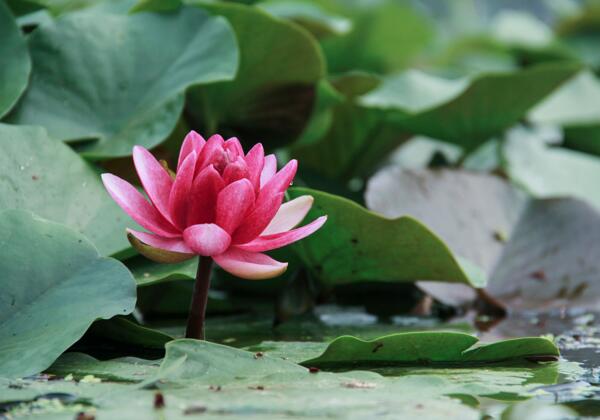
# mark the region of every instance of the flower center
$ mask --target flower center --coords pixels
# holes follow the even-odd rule
[[[212,163],[215,169],[222,175],[225,169],[230,162],[229,154],[228,154],[226,150],[221,150],[221,152],[217,155]]]

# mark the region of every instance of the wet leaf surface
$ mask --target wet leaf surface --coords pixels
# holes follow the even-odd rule
[[[131,357],[101,361],[83,353],[71,352],[67,352],[55,361],[47,370],[48,373],[63,377],[70,375],[73,379],[79,381],[89,375],[105,380],[116,382],[140,382],[155,376],[158,371],[160,364],[160,360],[153,361]]]
[[[0,213],[0,245],[3,251],[0,257],[0,270],[3,274],[0,280],[3,291],[0,302],[0,375],[4,377],[21,377],[37,373],[47,367],[71,345],[79,339],[96,318],[109,318],[118,314],[129,314],[135,307],[135,283],[126,268],[116,260],[101,257],[91,243],[83,236],[59,224],[40,219],[25,211],[9,210]],[[37,260],[35,265],[28,264],[29,257]],[[52,325],[61,325],[60,329],[48,328]],[[77,298],[74,298],[73,290],[77,290]]]
[[[0,38],[2,42],[0,46],[0,83],[0,118],[6,114],[14,105],[25,89],[27,85],[29,75],[31,71],[31,62],[27,48],[26,42],[7,4],[3,2],[0,6]]]
[[[0,158],[0,164],[4,169],[0,179],[0,209],[9,209],[14,208],[28,210],[50,220],[61,223],[85,235],[98,249],[104,255],[112,255],[127,252],[130,248],[125,236],[125,228],[135,226],[134,222],[129,219],[114,202],[105,190],[98,176],[98,171],[83,160],[67,146],[48,137],[46,131],[40,127],[15,126],[0,124],[0,145],[3,152]]]
[[[306,194],[312,195],[316,202],[306,218],[311,220],[323,214],[328,214],[327,224],[319,231],[295,246],[305,265],[327,287],[361,281],[385,281],[390,282],[413,281],[417,279],[442,280],[450,282],[483,285],[484,280],[462,265],[439,238],[418,221],[410,217],[395,219],[387,219],[369,211],[350,201],[340,197],[308,189],[295,188],[289,192],[291,198]]]
[[[477,345],[478,339],[472,335],[454,332],[416,332],[414,333],[400,333],[386,336],[367,341],[350,336],[340,337],[333,341],[320,356],[301,362],[306,366],[322,366],[333,367],[337,366],[400,365],[419,365],[450,364],[465,365],[481,363],[516,363],[531,360],[557,361],[560,353],[552,342],[544,338],[521,338]]]
[[[593,370],[564,360],[548,364],[519,364],[501,367],[493,364],[480,367],[371,367],[372,372],[361,371],[331,372],[299,366],[297,362],[319,355],[327,345],[323,333],[332,338],[358,327],[337,323],[351,318],[351,311],[335,321],[327,321],[328,328],[314,335],[314,321],[288,328],[286,336],[270,334],[266,323],[255,330],[277,340],[249,346],[246,351],[220,345],[189,340],[177,340],[168,344],[169,351],[164,361],[147,361],[130,357],[103,361],[79,353],[69,353],[59,359],[48,371],[71,380],[34,378],[22,380],[0,380],[0,408],[8,407],[7,401],[25,401],[17,409],[26,413],[31,410],[48,415],[64,416],[77,410],[93,410],[98,416],[155,416],[156,393],[161,393],[165,406],[159,411],[170,418],[187,418],[193,412],[214,415],[290,418],[341,415],[347,417],[368,415],[377,412],[383,418],[392,418],[399,413],[411,417],[426,413],[442,413],[449,418],[476,418],[483,413],[500,413],[507,404],[530,398],[538,402],[532,405],[552,404],[557,401],[593,414],[594,389],[590,382]],[[545,328],[551,331],[573,328],[583,335],[584,330],[591,334],[580,340],[591,349],[599,343],[592,340],[594,327],[588,325],[594,318],[587,316],[572,319],[548,318]],[[211,330],[228,329],[231,335],[240,337],[233,318],[212,318]],[[398,325],[385,325],[374,321],[360,328],[359,336],[366,338],[376,331],[399,329]],[[509,321],[502,330],[522,335],[520,328],[532,329],[531,318],[524,318],[523,325]],[[572,346],[565,336],[557,338],[564,356],[580,359],[568,349]],[[40,404],[37,396],[48,396],[59,402]],[[305,342],[297,340],[310,336],[320,341]],[[228,341],[228,345],[242,345],[242,340]],[[82,400],[92,405],[81,406]]]
[[[492,407],[540,394],[538,389],[581,376],[582,370],[566,362],[531,367],[441,368],[379,368],[374,372],[356,371],[333,373],[303,367],[282,358],[284,354],[309,354],[317,351],[316,343],[266,343],[264,351],[247,351],[191,340],[178,340],[169,344],[166,358],[158,369],[155,363],[132,358],[99,361],[81,354],[67,354],[54,365],[55,372],[64,375],[70,374],[79,382],[58,380],[54,381],[24,380],[0,384],[3,388],[3,401],[31,399],[40,394],[63,393],[78,399],[88,399],[96,408],[97,415],[119,414],[126,415],[153,413],[156,393],[160,391],[165,405],[161,411],[170,417],[179,418],[186,411],[201,411],[207,415],[249,416],[308,417],[333,415],[356,416],[376,412],[384,418],[392,418],[399,413],[411,417],[419,413],[436,413],[442,409],[449,418],[477,418],[479,411],[466,404],[493,401]],[[83,379],[87,375],[102,378],[101,382]],[[136,381],[138,385],[111,382],[116,381]],[[157,386],[161,391],[142,389],[149,386]],[[486,403],[481,409],[486,411],[490,403]],[[270,352],[268,346],[280,348]]]
[[[127,15],[85,10],[74,14],[69,14],[39,28],[29,40],[33,64],[33,73],[30,85],[20,104],[10,117],[11,123],[42,125],[47,128],[52,138],[65,141],[98,140],[81,146],[85,157],[96,159],[130,155],[134,144],[150,148],[163,142],[175,127],[184,105],[184,92],[190,86],[228,80],[235,76],[238,60],[238,50],[232,29],[223,18],[214,18],[199,10],[188,10],[168,15],[141,14]],[[114,34],[119,35],[120,43],[114,43]]]

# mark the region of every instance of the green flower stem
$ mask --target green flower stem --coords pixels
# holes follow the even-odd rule
[[[199,260],[189,314],[186,331],[186,338],[192,338],[201,340],[205,340],[204,327],[205,316],[210,284],[210,279],[212,262],[212,258],[200,256]]]

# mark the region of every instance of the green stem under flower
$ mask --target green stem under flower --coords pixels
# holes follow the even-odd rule
[[[191,338],[205,340],[204,329],[204,325],[208,296],[210,285],[210,279],[212,262],[212,258],[200,256],[199,261],[189,313],[186,331],[186,338]]]

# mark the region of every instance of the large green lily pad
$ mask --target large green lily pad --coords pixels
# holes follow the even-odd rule
[[[459,145],[467,151],[471,151],[493,136],[497,135],[523,118],[530,109],[572,76],[580,69],[579,65],[570,63],[541,64],[524,70],[511,72],[482,74],[470,80],[464,79],[449,80],[411,70],[385,80],[382,85],[366,95],[360,101],[363,106],[387,111],[394,124],[400,128],[416,134],[425,135]]]
[[[384,377],[372,372],[356,372],[334,373],[305,370],[298,370],[296,365],[284,360],[270,356],[268,351],[263,353],[248,352],[207,343],[187,340],[178,340],[169,344],[166,358],[161,367],[166,373],[159,385],[164,393],[175,392],[178,397],[191,398],[204,386],[213,391],[203,394],[208,413],[223,409],[225,413],[237,413],[258,410],[263,415],[280,413],[283,409],[288,415],[323,416],[344,413],[349,409],[354,414],[368,415],[374,403],[392,418],[399,413],[410,417],[415,415],[414,408],[447,403],[446,396],[462,395],[498,397],[509,400],[523,398],[519,393],[523,394],[541,384],[553,384],[557,379],[557,364],[541,366],[529,364],[530,368],[446,369],[424,371],[419,369],[406,370]],[[540,348],[546,344],[555,349],[549,340],[540,339]],[[222,365],[224,357],[236,366]],[[221,369],[211,369],[211,365],[218,365]],[[235,369],[241,373],[233,378]],[[227,401],[221,399],[224,395],[228,396]],[[470,343],[477,340],[471,337]]]
[[[2,41],[0,44],[0,118],[4,115],[12,108],[26,88],[31,70],[31,62],[24,37],[23,37],[7,4],[3,1],[0,5],[0,38]]]
[[[413,282],[417,280],[437,280],[481,286],[486,282],[476,270],[466,266],[453,255],[441,239],[418,221],[410,217],[403,217],[396,219],[388,219],[370,211],[347,199],[319,191],[302,188],[288,189],[291,199],[306,194],[315,197],[315,202],[306,219],[311,220],[325,214],[329,217],[323,228],[297,244],[296,249],[307,268],[327,287],[364,281]]]
[[[49,366],[59,355],[80,338],[96,318],[109,318],[115,315],[131,313],[135,305],[135,283],[131,275],[123,265],[115,260],[101,257],[91,243],[83,236],[62,225],[35,217],[31,213],[20,210],[9,210],[0,213],[0,233],[2,253],[0,257],[1,285],[3,292],[0,299],[0,376],[17,377],[35,374]]]
[[[29,41],[33,64],[32,83],[10,119],[14,123],[42,125],[47,128],[52,137],[63,141],[96,140],[82,145],[81,149],[86,157],[96,159],[129,155],[134,144],[150,148],[162,142],[175,127],[183,107],[185,90],[191,86],[233,79],[239,61],[234,32],[224,18],[210,16],[202,10],[185,8],[168,14],[141,13],[132,15],[104,13],[93,9],[67,14],[35,31]]]
[[[526,338],[512,339],[484,345],[474,346],[479,341],[475,336],[456,332],[416,332],[394,334],[367,341],[351,336],[342,336],[333,341],[321,356],[301,362],[306,366],[331,367],[337,366],[370,365],[391,365],[414,364],[419,365],[442,364],[463,364],[524,361],[529,358],[558,358],[559,354],[558,348],[549,340],[544,338]]]
[[[186,419],[198,414],[204,417],[319,418],[358,416],[362,418],[367,417],[375,411],[380,412],[379,418],[396,418],[397,414],[411,418],[424,411],[444,416],[448,418],[475,420],[480,417],[475,409],[462,404],[460,400],[443,395],[450,381],[440,378],[432,384],[431,378],[426,376],[414,377],[397,384],[375,373],[363,372],[354,372],[350,374],[337,374],[322,372],[313,375],[306,369],[295,365],[301,371],[274,373],[240,378],[222,385],[206,381],[200,371],[194,380],[177,382],[177,371],[183,361],[179,360],[168,378],[156,382],[165,403],[164,408],[154,408],[156,390],[140,389],[143,384],[129,384],[105,382],[92,384],[72,381],[24,382],[24,389],[12,389],[0,379],[1,393],[12,401],[23,401],[22,405],[13,408],[10,415],[42,415],[48,418],[61,418],[70,417],[81,411],[93,412],[97,416],[112,418],[148,418],[161,414],[170,419]],[[213,360],[220,349],[198,343],[198,347],[205,350],[202,358],[191,358],[191,349],[179,354],[187,360],[182,364],[193,372],[198,370],[206,360]],[[142,372],[143,366],[135,367],[135,360],[122,360],[116,361],[98,362],[95,371],[102,375],[102,365],[106,365],[106,371],[120,364],[126,373]],[[33,399],[37,394],[54,400],[44,405]],[[422,392],[425,385],[430,392],[426,395]],[[254,354],[237,350],[253,358]],[[95,407],[86,406],[81,403],[92,403]],[[262,361],[252,359],[255,366]],[[271,364],[263,360],[265,366]]]
[[[83,160],[67,146],[49,138],[45,130],[38,127],[15,126],[0,124],[0,147],[3,152],[0,156],[0,209],[16,208],[29,210],[47,219],[62,223],[85,235],[98,249],[102,255],[112,255],[130,248],[125,236],[125,227],[135,225],[112,200],[102,185],[97,171]]]
[[[295,373],[308,374],[307,369],[294,363],[270,356],[258,356],[254,353],[223,345],[190,339],[179,339],[166,344],[166,355],[160,369],[159,376],[166,380],[176,381],[178,383],[198,383],[224,385],[239,380],[262,377],[266,375],[286,373]]]
[[[237,136],[250,145],[259,141],[271,147],[279,147],[297,138],[304,128],[312,111],[317,83],[325,74],[325,64],[318,45],[309,33],[293,23],[277,18],[258,8],[239,4],[190,0],[185,2],[205,8],[210,12],[226,17],[235,30],[240,50],[240,64],[235,80],[195,89],[189,95],[189,109],[195,120],[209,133],[217,131]]]
[[[357,416],[363,418],[376,412],[380,418],[397,418],[398,414],[411,418],[424,413],[459,419],[480,418],[477,411],[478,397],[486,397],[504,401],[516,401],[533,395],[540,386],[554,384],[560,379],[576,380],[583,372],[568,362],[505,367],[487,365],[485,369],[474,367],[412,367],[376,368],[377,372],[360,371],[337,373],[309,370],[282,359],[289,356],[293,359],[301,354],[314,353],[314,343],[271,343],[277,350],[273,352],[267,348],[250,352],[195,340],[178,340],[168,344],[167,355],[158,371],[155,363],[129,357],[103,361],[81,354],[65,354],[49,370],[59,375],[72,374],[77,379],[90,375],[103,379],[102,383],[79,382],[59,380],[47,381],[24,380],[16,387],[14,383],[0,379],[0,407],[7,407],[7,402],[25,401],[18,409],[23,414],[35,409],[39,415],[67,415],[68,410],[88,410],[92,407],[77,407],[77,402],[86,401],[94,405],[97,416],[144,418],[161,414],[169,418],[187,418],[193,413],[201,413],[205,416],[251,416],[286,418]],[[40,395],[63,400],[66,405],[54,404],[40,405],[31,399]],[[157,412],[153,405],[156,391],[155,386],[164,397],[165,406]],[[126,384],[106,381],[130,381],[138,383]]]
[[[531,108],[577,71],[578,67],[572,64],[550,64],[537,66],[527,70],[499,73],[481,74],[473,78],[449,79],[431,75],[415,70],[409,70],[395,76],[390,76],[377,86],[378,80],[371,75],[356,73],[347,74],[331,81],[339,93],[340,99],[322,112],[331,114],[327,128],[318,140],[295,148],[294,153],[303,163],[319,173],[334,179],[348,180],[367,175],[390,153],[414,134],[420,134],[458,145],[466,152],[471,152],[492,137],[498,135],[524,117]],[[523,90],[527,93],[516,96],[511,92]]]

